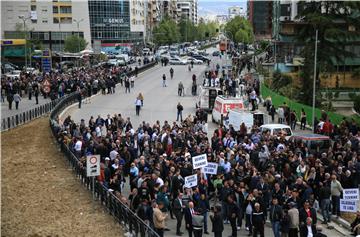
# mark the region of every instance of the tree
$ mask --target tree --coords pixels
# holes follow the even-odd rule
[[[84,38],[82,38],[77,35],[71,35],[66,38],[64,42],[64,50],[67,52],[74,53],[79,52],[85,49],[88,43],[86,42]]]
[[[297,38],[298,42],[304,45],[302,53],[305,59],[304,66],[301,74],[303,94],[301,101],[307,104],[311,105],[312,101],[312,95],[313,85],[312,80],[314,60],[315,34],[315,30],[318,29],[318,45],[316,83],[318,88],[320,85],[319,76],[322,72],[334,70],[333,62],[334,58],[338,62],[342,62],[347,57],[353,57],[354,53],[345,50],[345,43],[350,42],[355,38],[359,37],[360,31],[348,31],[349,27],[360,25],[360,18],[358,17],[360,9],[360,2],[340,1],[303,1],[299,3],[299,13],[297,18],[305,24],[299,24]]]
[[[249,44],[253,42],[254,40],[253,32],[252,28],[250,24],[245,18],[238,16],[234,18],[225,25],[224,29],[225,33],[230,39],[236,43],[242,43]]]
[[[158,45],[164,45],[179,42],[180,38],[180,35],[178,27],[175,21],[169,18],[170,17],[166,17],[154,28],[153,32],[153,36],[154,42]]]

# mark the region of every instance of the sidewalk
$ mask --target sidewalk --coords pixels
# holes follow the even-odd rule
[[[5,101],[1,103],[1,118],[4,118],[16,115],[32,109],[52,101],[51,100],[48,96],[45,100],[43,96],[39,96],[39,104],[36,104],[36,101],[34,96],[33,95],[32,100],[29,100],[28,96],[23,95],[23,96],[19,104],[19,108],[17,111],[15,108],[15,102],[13,102],[12,106],[12,110],[9,110],[9,104],[5,98]]]

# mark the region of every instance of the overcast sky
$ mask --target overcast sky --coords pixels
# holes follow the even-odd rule
[[[200,16],[207,15],[214,15],[227,14],[228,12],[228,8],[234,6],[238,6],[243,7],[245,11],[247,2],[246,1],[232,0],[225,0],[221,1],[217,0],[199,0],[198,3],[198,12]]]

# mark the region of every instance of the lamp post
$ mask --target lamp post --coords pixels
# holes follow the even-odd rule
[[[62,37],[61,26],[61,18],[59,18],[59,48],[60,58],[60,62],[62,62],[61,46]]]
[[[73,21],[77,24],[78,36],[78,50],[80,53],[80,33],[79,26],[82,21],[84,21],[84,19],[80,19],[80,20],[73,19]]]
[[[317,67],[317,52],[318,34],[318,29],[316,29],[315,38],[315,47],[314,64],[314,68],[313,85],[313,93],[312,110],[312,123],[314,129],[315,127],[315,104],[316,84],[316,79],[317,71],[316,73]]]
[[[30,17],[26,17],[23,15],[19,16],[18,15],[19,19],[21,19],[23,22],[24,31],[25,43],[25,68],[27,68],[27,38],[26,25],[26,21],[32,18]]]

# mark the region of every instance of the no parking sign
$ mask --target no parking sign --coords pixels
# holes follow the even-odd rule
[[[90,155],[88,156],[87,157],[86,163],[87,171],[87,175],[88,177],[99,176],[100,174],[100,155]]]

